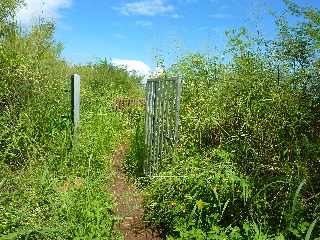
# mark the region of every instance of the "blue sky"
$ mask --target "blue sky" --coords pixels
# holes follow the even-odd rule
[[[100,58],[105,58],[109,61],[127,63],[133,68],[154,68],[154,56],[163,55],[167,64],[173,62],[179,55],[190,52],[215,53],[220,54],[226,41],[224,32],[229,29],[244,26],[253,31],[261,30],[265,36],[271,38],[275,35],[273,21],[269,13],[271,9],[279,13],[283,10],[284,6],[281,0],[90,0],[26,0],[27,5],[18,12],[18,17],[23,24],[30,24],[34,19],[42,17],[56,20],[57,29],[55,39],[64,44],[63,57],[73,63],[84,63],[96,60]],[[296,2],[302,5],[308,5],[320,8],[320,0],[297,0]]]

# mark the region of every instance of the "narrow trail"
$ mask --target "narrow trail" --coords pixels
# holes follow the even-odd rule
[[[143,216],[144,210],[142,204],[143,199],[141,194],[137,188],[132,184],[127,181],[123,167],[123,160],[128,149],[128,145],[123,145],[119,146],[113,155],[112,160],[113,167],[115,172],[115,176],[111,188],[116,204],[114,211],[115,216],[121,219],[119,224],[115,226],[115,230],[122,232],[125,240],[131,240],[135,239],[140,240],[152,240],[150,239],[161,240],[160,234],[156,232],[147,227],[143,220]]]

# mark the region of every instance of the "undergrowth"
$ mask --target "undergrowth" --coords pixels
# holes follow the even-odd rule
[[[116,221],[112,215],[113,199],[107,188],[112,180],[111,161],[113,150],[130,134],[127,130],[130,126],[129,113],[114,112],[113,103],[119,97],[140,96],[140,90],[138,86],[138,78],[130,76],[127,71],[115,67],[105,61],[81,66],[70,66],[60,56],[62,45],[53,40],[54,24],[45,22],[25,30],[16,25],[12,17],[20,1],[5,0],[0,2],[0,239],[107,239],[116,238],[120,235],[112,231]],[[72,137],[72,125],[70,119],[70,76],[73,72],[81,75],[81,119],[78,137]]]
[[[145,220],[165,231],[167,239],[320,239],[320,204],[319,171],[320,167],[319,102],[319,47],[320,39],[319,25],[320,14],[318,9],[301,7],[290,1],[284,1],[288,7],[288,13],[301,17],[299,22],[291,27],[283,16],[276,17],[278,36],[271,40],[251,34],[245,29],[232,30],[227,33],[229,40],[226,50],[229,60],[220,61],[218,57],[205,56],[201,54],[191,54],[184,56],[166,71],[166,76],[182,76],[183,86],[181,105],[181,119],[179,144],[163,161],[162,167],[154,177],[149,178],[143,175],[141,168],[141,158],[143,154],[143,133],[139,124],[131,151],[126,161],[128,173],[141,183],[145,191]]]

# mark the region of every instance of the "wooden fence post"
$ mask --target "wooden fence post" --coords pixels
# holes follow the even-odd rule
[[[73,125],[73,129],[74,133],[77,132],[78,126],[79,128],[80,118],[80,77],[78,74],[74,74],[71,78],[71,113]]]

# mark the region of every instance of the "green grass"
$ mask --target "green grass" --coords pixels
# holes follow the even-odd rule
[[[168,154],[157,178],[151,179],[142,178],[143,152],[143,109],[131,109],[121,112],[115,112],[112,107],[116,98],[139,98],[142,94],[136,78],[104,61],[81,66],[69,66],[60,56],[62,45],[53,41],[54,23],[42,23],[26,32],[10,21],[19,1],[6,0],[0,2],[0,219],[0,239],[120,239],[122,234],[112,231],[116,220],[112,213],[114,203],[108,187],[114,174],[111,167],[112,153],[119,144],[133,140],[125,166],[129,175],[140,182],[145,191],[145,217],[148,222],[164,230],[168,239],[315,239],[320,234],[319,215],[320,198],[319,171],[320,142],[319,135],[319,29],[319,13],[311,8],[299,12],[307,23],[290,27],[284,19],[278,19],[279,36],[271,43],[251,36],[246,30],[230,31],[227,51],[230,55],[230,63],[198,54],[191,54],[183,57],[167,71],[167,75],[178,75],[184,78],[181,113],[180,141],[176,149]],[[81,75],[81,122],[77,139],[73,138],[70,117],[70,76],[73,72]],[[286,2],[291,10],[299,7]],[[281,80],[277,74],[277,67],[281,68]]]
[[[277,19],[278,36],[271,41],[250,33],[246,29],[232,30],[227,33],[229,41],[225,51],[228,55],[228,61],[196,53],[183,56],[165,72],[169,76],[181,76],[184,82],[181,100],[180,133],[180,140],[176,149],[169,153],[156,177],[146,181],[142,178],[140,162],[143,155],[143,135],[138,124],[131,152],[126,162],[128,174],[140,181],[145,191],[145,218],[152,224],[164,230],[168,239],[307,239],[318,238],[320,231],[318,221],[320,213],[319,176],[320,163],[319,106],[319,22],[319,10],[299,7],[285,0],[291,14],[300,14],[301,22],[292,26],[288,25],[284,16]]]
[[[4,214],[0,217],[0,236],[10,239],[111,239],[115,219],[111,213],[113,206],[112,196],[108,191],[108,185],[112,182],[111,159],[113,150],[121,143],[123,138],[128,136],[128,115],[121,113],[114,113],[111,107],[114,96],[106,95],[102,98],[94,97],[95,93],[86,95],[86,89],[82,89],[83,93],[82,98],[81,119],[79,141],[72,144],[70,133],[70,124],[66,124],[65,130],[53,128],[49,138],[43,140],[43,146],[35,142],[27,146],[36,151],[33,156],[28,156],[28,164],[24,161],[19,163],[19,169],[13,168],[2,162],[1,179],[2,183],[0,208]],[[26,132],[23,139],[29,139]],[[86,87],[84,78],[82,87]],[[36,155],[40,159],[33,159]],[[34,126],[30,125],[27,130]],[[109,98],[108,102],[104,101]]]
[[[119,97],[136,97],[141,95],[141,90],[138,86],[139,79],[131,76],[125,71],[112,66],[105,61],[83,66],[69,66],[60,58],[61,46],[53,41],[54,24],[46,23],[36,26],[28,33],[23,32],[14,24],[2,22],[6,27],[1,29],[3,36],[0,41],[0,163],[0,239],[108,239],[121,237],[121,234],[112,232],[116,221],[112,213],[114,202],[108,187],[111,183],[113,176],[111,165],[112,154],[119,144],[130,137],[130,113],[121,113],[113,111],[113,102]],[[81,74],[81,119],[78,138],[73,138],[70,116],[70,76],[74,73]]]

